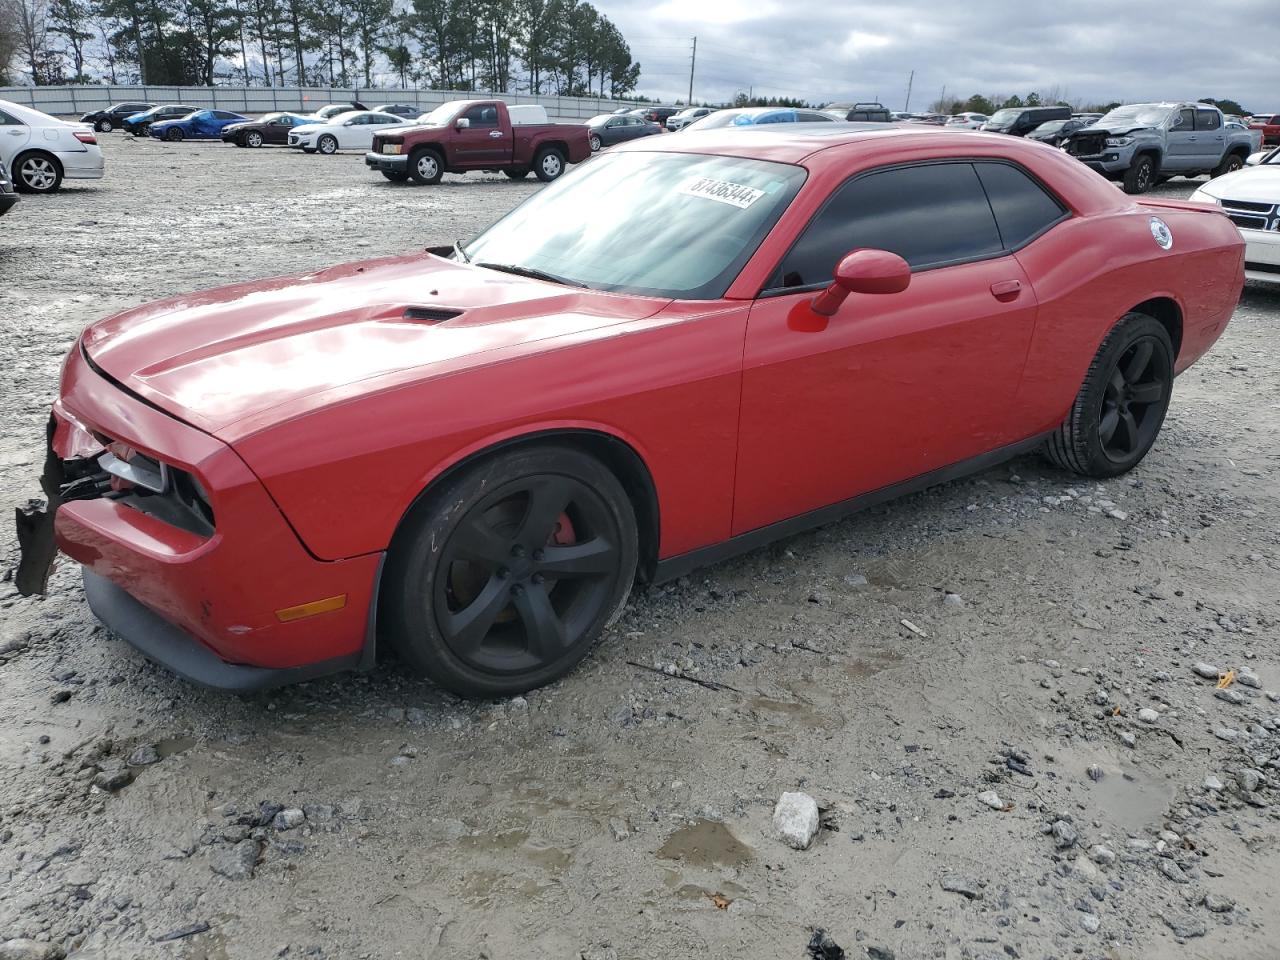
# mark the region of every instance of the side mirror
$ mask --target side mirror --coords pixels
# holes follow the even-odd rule
[[[463,130],[470,127],[470,120],[464,117],[461,117],[455,120],[455,128],[459,130]]]
[[[904,291],[910,283],[912,269],[903,258],[888,251],[868,248],[854,250],[845,256],[836,267],[833,281],[827,289],[812,299],[811,306],[813,311],[822,316],[833,316],[850,293],[875,294],[892,294]]]

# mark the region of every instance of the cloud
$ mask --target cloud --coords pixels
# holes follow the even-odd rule
[[[1221,0],[1208,9],[1198,0],[1167,0],[1157,7],[1104,0],[1034,0],[1016,5],[1005,0],[902,0],[894,4],[849,5],[809,0],[792,0],[784,5],[767,0],[672,0],[655,7],[619,0],[594,0],[620,26],[642,66],[640,92],[669,100],[688,95],[690,36],[698,36],[694,98],[720,102],[750,89],[758,95],[793,95],[813,101],[879,99],[895,110],[904,107],[909,74],[915,70],[911,107],[922,108],[946,90],[947,95],[1055,93],[1065,99],[1094,102],[1231,97],[1256,110],[1280,110],[1274,51],[1256,40],[1258,26],[1275,21],[1275,0]]]

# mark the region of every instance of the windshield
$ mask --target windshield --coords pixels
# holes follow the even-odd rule
[[[697,120],[695,124],[690,125],[691,129],[705,130],[734,125],[752,125],[755,121],[752,114],[734,110],[722,110],[705,116]]]
[[[701,155],[637,152],[601,156],[540,191],[463,248],[467,259],[476,264],[492,263],[535,270],[596,289],[684,299],[716,299],[724,292],[803,184],[807,172],[797,166],[742,158]]]
[[[1035,132],[1040,133],[1051,133],[1059,131],[1065,126],[1068,121],[1062,120],[1050,121],[1040,125]]]
[[[1100,119],[1093,123],[1097,126],[1104,127],[1114,125],[1131,125],[1156,126],[1164,122],[1172,111],[1168,106],[1145,104],[1137,104],[1118,107],[1108,112]]]
[[[692,117],[704,108],[687,108],[680,111],[676,116],[684,118],[685,117]]]
[[[428,112],[417,117],[415,123],[430,126],[446,126],[460,107],[455,103],[445,103]]]
[[[992,127],[1011,126],[1022,113],[1022,109],[1008,108],[996,111],[987,122],[987,125]]]

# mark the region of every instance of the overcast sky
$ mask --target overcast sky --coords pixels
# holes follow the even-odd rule
[[[688,95],[690,37],[698,38],[693,98],[721,101],[754,87],[756,95],[793,95],[812,101],[878,99],[892,109],[903,109],[911,70],[916,70],[910,107],[921,110],[945,92],[963,99],[973,94],[1055,93],[1064,99],[1094,102],[1231,97],[1253,111],[1280,110],[1280,0],[1164,0],[1155,4],[1128,0],[911,0],[862,4],[825,0],[666,0],[655,5],[634,0],[593,0],[622,30],[642,68],[639,93],[668,100]]]

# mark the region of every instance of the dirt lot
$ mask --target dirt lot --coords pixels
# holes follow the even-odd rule
[[[7,575],[0,593],[0,957],[187,958],[804,958],[819,927],[852,958],[1272,958],[1280,954],[1280,702],[1280,508],[1280,295],[1251,285],[1222,342],[1178,383],[1165,434],[1133,476],[1101,485],[1058,474],[1035,456],[935,489],[635,597],[617,630],[563,683],[508,702],[472,704],[450,698],[392,665],[243,701],[196,689],[147,663],[89,616],[73,564],[60,566],[48,599],[17,599]],[[1,500],[14,504],[34,494],[41,435],[61,356],[86,322],[164,294],[401,251],[469,235],[539,187],[498,178],[449,178],[437,188],[390,186],[352,155],[327,158],[209,144],[138,142],[107,135],[108,180],[24,201],[0,223]],[[773,805],[789,789],[813,795],[824,823],[811,849],[796,852],[770,834]],[[1244,672],[1223,700],[1192,668],[1200,662]],[[6,570],[17,553],[8,529],[0,541]],[[19,937],[53,942],[56,948],[2,946]],[[1185,197],[1193,185],[1175,181],[1161,192]]]

